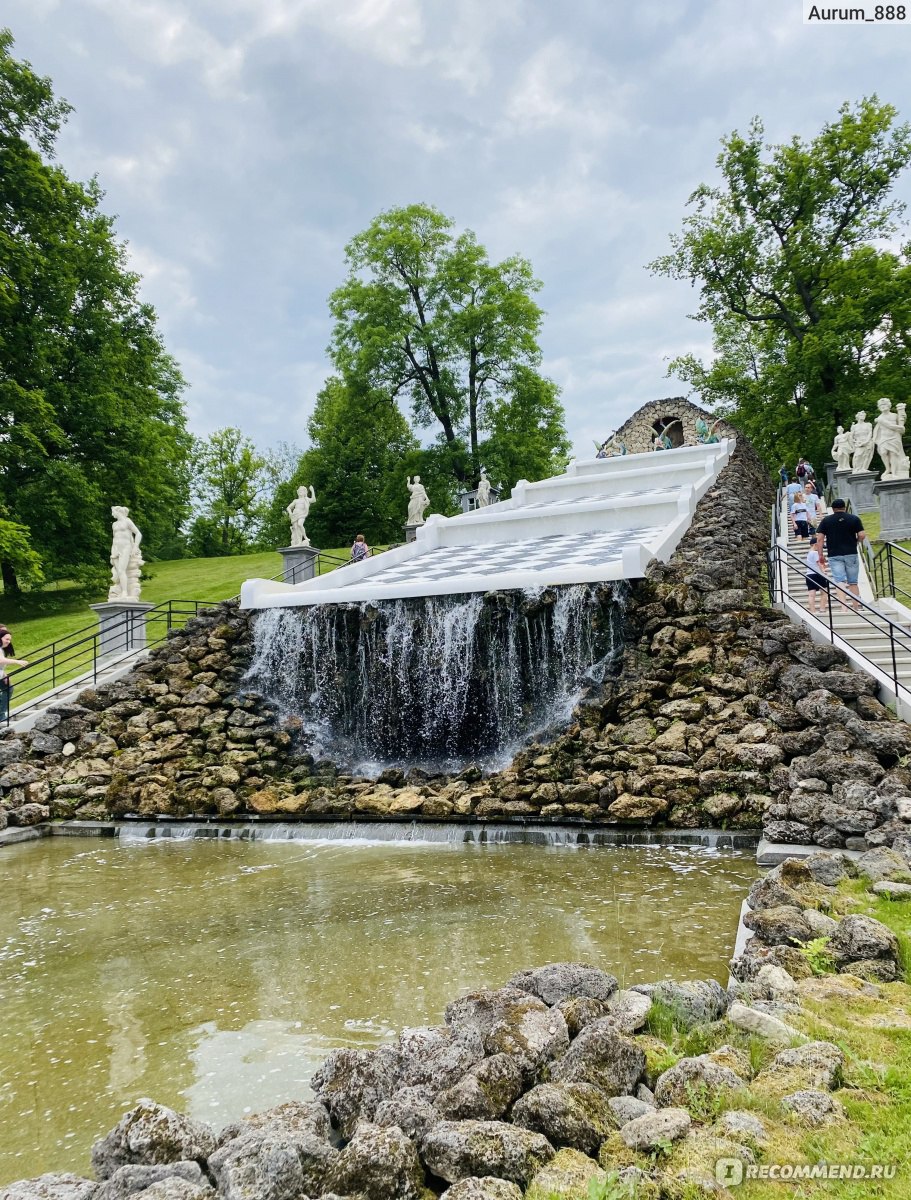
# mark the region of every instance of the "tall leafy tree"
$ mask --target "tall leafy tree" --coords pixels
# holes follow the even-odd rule
[[[761,121],[756,117],[746,136],[735,132],[723,140],[718,163],[723,183],[696,189],[680,235],[672,237],[672,252],[651,264],[654,271],[698,285],[701,301],[694,317],[713,326],[716,357],[709,364],[687,355],[671,364],[671,370],[690,382],[751,435],[770,460],[808,450],[818,463],[827,456],[835,423],[850,424],[856,409],[895,387],[904,399],[911,358],[911,271],[908,249],[888,244],[899,231],[902,207],[893,197],[894,184],[911,159],[911,127],[897,123],[896,109],[871,97],[847,106],[808,143],[796,137],[781,145],[765,146]]]
[[[341,376],[362,390],[386,396],[391,402],[407,397],[418,426],[436,429],[449,473],[462,484],[476,479],[482,463],[481,443],[500,405],[509,393],[517,370],[534,371],[540,361],[539,336],[542,313],[534,298],[541,286],[527,260],[516,255],[494,264],[471,231],[455,235],[452,221],[430,206],[417,204],[384,212],[347,245],[348,278],[329,298],[335,324],[330,351]]]
[[[0,30],[0,519],[16,525],[16,537],[0,537],[0,565],[6,590],[18,590],[21,574],[32,580],[40,563],[48,575],[92,579],[106,575],[110,503],[128,504],[145,535],[144,546],[153,555],[175,544],[189,501],[188,453],[190,444],[180,397],[183,384],[178,368],[163,347],[153,310],[138,299],[138,277],[128,269],[124,246],[116,239],[112,219],[101,211],[102,193],[97,182],[75,183],[53,160],[56,137],[70,107],[54,97],[51,83],[13,56],[10,32]]]
[[[268,532],[271,545],[287,545],[288,519],[285,510],[299,486],[313,486],[317,497],[307,521],[307,533],[312,545],[333,549],[350,543],[358,532],[364,533],[369,542],[381,544],[402,540],[407,505],[406,474],[420,468],[417,443],[403,415],[383,395],[357,388],[331,376],[321,390],[307,427],[313,444],[302,457],[292,480],[277,487],[269,515]]]
[[[191,552],[203,556],[224,556],[246,552],[255,545],[263,517],[268,482],[267,459],[258,453],[252,441],[234,426],[215,431],[208,439],[197,439],[194,457],[194,489],[200,510],[191,528],[189,541]]]

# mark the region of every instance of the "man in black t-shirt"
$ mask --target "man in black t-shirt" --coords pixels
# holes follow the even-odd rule
[[[835,499],[832,505],[833,511],[822,519],[817,530],[816,547],[820,555],[821,566],[825,569],[826,557],[831,568],[832,579],[838,584],[847,586],[851,593],[859,599],[860,594],[858,585],[859,571],[858,543],[866,538],[862,522],[856,515],[847,513],[844,499]],[[859,605],[855,603],[854,608],[859,610]]]

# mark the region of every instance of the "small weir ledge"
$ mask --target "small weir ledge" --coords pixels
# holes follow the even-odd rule
[[[533,844],[551,846],[635,846],[751,850],[759,844],[759,832],[710,829],[675,829],[659,830],[648,828],[607,829],[573,824],[510,823],[395,820],[334,822],[322,820],[275,821],[266,819],[231,822],[157,818],[109,821],[77,820],[44,823],[26,828],[11,828],[0,832],[0,847],[45,836],[116,837],[127,841],[159,838],[179,840],[201,839],[244,841],[397,842],[419,844]]]

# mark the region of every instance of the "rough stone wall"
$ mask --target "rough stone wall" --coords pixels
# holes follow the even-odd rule
[[[638,410],[617,432],[618,438],[625,442],[629,454],[651,451],[656,431],[654,423],[668,417],[679,418],[682,424],[683,440],[681,444],[692,445],[696,443],[695,423],[700,416],[710,427],[717,418],[710,413],[683,397],[673,397],[649,402]],[[737,432],[724,421],[715,432],[724,437],[737,437]],[[673,437],[675,430],[671,429],[669,433]]]
[[[752,449],[742,440],[669,564],[652,563],[647,579],[632,586],[627,619],[627,644],[621,674],[587,695],[561,735],[525,748],[507,769],[486,777],[474,766],[453,777],[390,768],[375,780],[344,775],[333,763],[295,752],[293,730],[280,728],[259,696],[236,694],[250,655],[250,619],[228,603],[193,620],[124,680],[81,693],[78,704],[63,704],[41,716],[32,732],[0,736],[0,823],[28,824],[52,817],[156,816],[407,817],[464,820],[580,821],[599,826],[648,825],[764,828],[772,840],[902,847],[911,836],[911,772],[902,763],[911,752],[911,727],[895,720],[875,697],[875,682],[852,669],[838,650],[811,642],[806,632],[765,606],[764,563],[772,485]]]

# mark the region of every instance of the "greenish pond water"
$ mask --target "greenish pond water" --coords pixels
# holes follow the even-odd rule
[[[692,849],[300,842],[243,843],[164,840],[125,842],[57,838],[5,849],[0,857],[4,917],[0,929],[0,1184],[52,1170],[87,1171],[89,1147],[141,1096],[150,1096],[218,1126],[294,1095],[308,1095],[308,1079],[327,1052],[338,1045],[374,1046],[403,1026],[438,1022],[449,999],[483,985],[500,986],[516,969],[577,958],[614,972],[625,982],[713,976],[725,982],[742,898],[758,872],[750,854]]]

